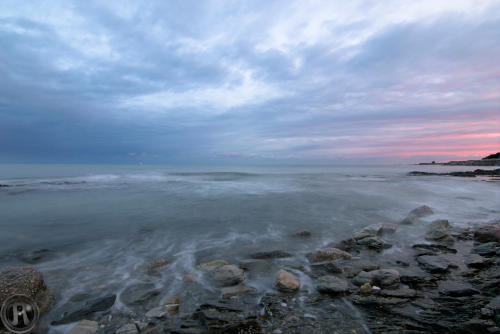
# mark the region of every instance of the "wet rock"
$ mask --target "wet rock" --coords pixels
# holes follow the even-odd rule
[[[98,330],[98,323],[94,321],[86,320],[81,320],[70,332],[69,330],[68,334],[93,334],[97,332]]]
[[[307,255],[307,257],[311,263],[316,263],[320,262],[333,261],[339,259],[349,259],[353,256],[352,255],[346,252],[336,248],[325,248],[318,250],[311,253]]]
[[[320,277],[317,281],[317,290],[322,293],[335,294],[343,294],[347,292],[349,288],[346,280],[330,275]]]
[[[23,268],[12,268],[4,270],[0,272],[0,305],[9,297],[13,294],[23,294],[33,299],[37,304],[42,315],[47,312],[51,306],[54,300],[54,296],[50,290],[48,290],[41,273],[35,269],[30,267],[25,267]]]
[[[170,314],[174,314],[178,312],[179,310],[180,302],[180,298],[177,296],[173,296],[168,298],[164,301],[164,305],[168,308],[167,309]]]
[[[251,293],[256,291],[256,289],[241,284],[233,286],[222,288],[221,292],[222,294],[222,298],[230,298],[234,296]]]
[[[154,284],[150,283],[139,283],[128,286],[121,294],[120,297],[121,302],[127,305],[131,305],[142,304],[149,299],[159,294],[160,290],[156,289]]]
[[[156,307],[146,312],[145,316],[148,318],[158,318],[156,319],[164,318],[170,313],[168,307],[169,306],[163,305]]]
[[[467,266],[471,268],[477,268],[475,269],[485,268],[490,266],[494,263],[491,259],[484,257],[478,254],[470,254],[465,257],[464,261]]]
[[[468,296],[480,293],[475,289],[470,285],[462,282],[452,281],[441,281],[438,285],[438,290],[440,294],[457,297],[462,296]]]
[[[376,237],[367,237],[357,241],[357,245],[362,246],[379,251],[383,250],[384,249],[392,247],[392,245],[383,241],[383,240]]]
[[[453,266],[449,260],[440,256],[425,255],[417,257],[417,261],[422,269],[426,270],[432,273],[442,273],[448,270]]]
[[[20,260],[26,263],[30,264],[34,264],[42,262],[54,257],[54,254],[49,249],[43,248],[26,253],[19,256]]]
[[[214,278],[220,285],[225,286],[229,286],[239,284],[245,280],[244,271],[238,267],[234,265],[224,265],[216,268],[212,273]]]
[[[451,226],[447,220],[434,220],[430,225],[425,236],[426,240],[435,241],[449,243],[453,243],[454,239],[450,235],[448,232]]]
[[[96,313],[106,311],[111,308],[114,304],[116,299],[116,295],[112,294],[107,296],[97,298],[86,301],[83,305],[79,306],[75,306],[71,309],[63,314],[62,318],[58,320],[53,321],[51,325],[57,325],[66,324],[89,318],[91,316]]]
[[[423,217],[434,214],[434,211],[430,207],[426,205],[422,205],[422,206],[416,208],[412,210],[409,214],[410,215],[414,215],[417,217]]]
[[[487,242],[489,243],[484,243],[477,246],[472,249],[471,252],[473,254],[478,254],[484,256],[491,256],[496,255],[498,247],[498,243],[496,242]]]
[[[299,231],[293,234],[293,236],[298,237],[310,237],[312,236],[312,232],[308,230],[302,230],[304,231]]]
[[[417,291],[413,289],[408,288],[407,286],[401,286],[397,289],[389,290],[383,289],[380,291],[380,295],[386,297],[407,298],[412,298],[416,297],[417,293]]]
[[[400,224],[409,225],[415,225],[420,223],[420,221],[419,217],[413,214],[410,214],[400,222]]]
[[[371,284],[367,282],[367,283],[362,284],[360,287],[360,291],[361,293],[365,293],[366,294],[371,292],[372,290],[372,286]]]
[[[244,269],[246,271],[250,271],[254,273],[264,273],[268,272],[272,270],[273,266],[269,261],[257,259],[244,259],[239,262],[239,264],[240,268]]]
[[[399,268],[398,270],[400,273],[400,281],[404,283],[412,286],[425,284],[433,280],[433,277],[424,271],[417,267],[410,267],[406,268]]]
[[[451,226],[448,220],[442,219],[438,219],[440,220],[434,220],[429,226],[429,230],[437,230],[435,229],[443,230],[447,230],[451,228]]]
[[[188,275],[184,275],[182,279],[183,282],[195,282],[197,280],[197,276],[194,274],[186,274]]]
[[[227,261],[220,259],[219,260],[215,260],[208,262],[200,264],[199,267],[203,269],[213,269],[213,268],[225,265],[228,265]]]
[[[496,224],[498,225],[490,225],[481,227],[474,232],[474,240],[475,240],[482,243],[491,242],[500,242],[500,225]]]
[[[457,250],[446,245],[436,244],[416,244],[412,246],[412,248],[417,249],[419,249],[431,251],[432,254],[441,253],[457,253]]]
[[[366,283],[369,283],[373,285],[378,285],[382,287],[389,288],[394,288],[398,286],[400,282],[400,275],[398,271],[394,269],[378,269],[380,270],[369,271],[371,272],[361,271],[352,281],[353,284],[360,286]]]
[[[198,327],[200,333],[261,333],[261,326],[258,322],[255,313],[246,311],[242,309],[229,305],[221,304],[202,304],[196,312],[196,319],[202,324],[202,328]],[[187,333],[199,333],[196,331],[188,331]],[[176,331],[176,333],[182,333],[182,331]]]
[[[283,251],[279,250],[275,250],[273,251],[259,252],[251,254],[249,258],[258,259],[267,259],[284,258],[291,257],[294,255],[293,254]]]
[[[377,232],[377,235],[380,236],[391,234],[394,234],[397,230],[398,226],[397,224],[389,223],[383,223],[382,225]]]
[[[319,275],[331,273],[338,274],[338,273],[342,273],[343,271],[342,267],[334,261],[329,261],[327,262],[317,263],[311,265],[311,269],[313,273]]]
[[[356,248],[356,240],[353,238],[349,238],[339,242],[339,243],[334,245],[335,247],[336,248],[337,248],[344,251],[351,251]]]
[[[296,291],[300,288],[300,284],[299,280],[297,276],[285,270],[281,269],[278,273],[275,280],[275,284],[278,290],[282,291],[283,292],[291,292]]]
[[[370,306],[384,306],[397,305],[402,304],[408,302],[408,299],[400,298],[388,297],[384,297],[372,294],[367,295],[352,295],[351,299],[353,303],[357,305]]]
[[[134,334],[138,333],[138,330],[136,325],[134,324],[125,324],[116,331],[116,334]]]
[[[160,258],[162,259],[157,259],[150,262],[147,266],[147,270],[150,272],[154,271],[169,264],[171,262],[165,258]]]

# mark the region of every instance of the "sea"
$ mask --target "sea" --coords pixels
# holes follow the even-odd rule
[[[266,166],[84,165],[53,165],[43,164],[9,165],[0,166],[0,207],[0,270],[11,266],[32,265],[43,273],[47,284],[56,297],[54,310],[58,310],[70,301],[73,296],[86,293],[102,295],[112,293],[119,296],[127,286],[141,282],[151,282],[162,291],[160,298],[186,294],[185,275],[196,275],[197,293],[190,297],[193,306],[217,290],[198,264],[220,258],[236,264],[254,252],[280,250],[292,253],[293,257],[285,260],[306,263],[305,256],[308,252],[347,238],[369,225],[387,222],[397,223],[407,216],[408,212],[421,205],[429,205],[435,212],[423,225],[435,219],[448,219],[453,226],[479,225],[500,221],[500,182],[493,182],[489,177],[409,176],[410,171],[444,172],[472,170],[476,167],[458,166],[374,165]],[[263,294],[274,290],[272,276],[248,278],[247,284]],[[415,226],[400,235],[416,242],[423,240],[425,226]],[[304,289],[313,291],[313,284],[306,271],[296,270]],[[150,264],[163,259],[169,263],[152,274],[146,269]],[[311,231],[311,238],[296,238],[293,233],[304,230]],[[51,325],[48,332],[54,333],[65,332]],[[115,307],[126,309],[118,297]],[[396,245],[391,251],[398,252]]]

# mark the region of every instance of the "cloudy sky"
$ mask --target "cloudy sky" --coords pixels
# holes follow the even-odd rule
[[[37,1],[1,0],[0,8],[0,162],[149,162],[153,163],[324,162],[398,162],[480,157],[500,150],[500,3],[496,1],[437,0],[423,1],[162,1]]]

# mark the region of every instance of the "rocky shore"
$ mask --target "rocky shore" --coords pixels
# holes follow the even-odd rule
[[[441,163],[432,162],[428,163],[420,163],[417,165],[443,165],[466,166],[500,166],[500,152],[497,153],[493,154],[492,154],[480,160],[472,160],[456,161],[452,161]]]
[[[414,171],[411,172],[407,175],[414,176],[424,176],[433,175],[450,176],[465,177],[488,176],[500,176],[500,169],[489,170],[477,169],[473,171],[462,171],[443,173],[428,172]]]
[[[38,333],[46,332],[49,320],[53,326],[77,324],[67,331],[72,334],[111,333],[125,334],[140,333],[403,333],[500,333],[500,222],[480,226],[458,227],[445,219],[427,220],[433,213],[432,207],[422,206],[412,211],[398,223],[383,223],[370,225],[347,239],[317,248],[301,257],[284,250],[265,250],[251,254],[235,263],[225,259],[213,259],[198,264],[203,277],[192,274],[184,276],[185,293],[160,300],[161,289],[149,282],[133,283],[117,294],[96,296],[93,291],[73,296],[65,305],[59,306],[43,316]],[[42,313],[47,313],[54,297],[47,288],[42,275],[33,268],[12,268],[0,272],[0,303],[11,293],[27,294],[38,302]],[[197,297],[197,283],[200,279],[211,283],[212,297],[201,300]],[[274,278],[266,290],[248,284],[248,278],[270,275]],[[144,269],[151,275],[170,264],[167,259],[157,259]],[[415,230],[421,230],[427,242],[412,242],[402,237]],[[307,242],[315,231],[298,231],[291,237]]]

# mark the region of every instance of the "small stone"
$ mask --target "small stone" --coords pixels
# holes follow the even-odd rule
[[[245,280],[244,271],[236,266],[234,265],[224,265],[216,268],[213,272],[213,276],[218,283],[223,286],[227,286],[239,284]]]
[[[378,284],[382,287],[394,287],[399,285],[400,280],[400,276],[399,272],[395,269],[380,269],[370,272],[372,276],[374,284]]]
[[[308,258],[311,263],[315,263],[322,262],[331,261],[339,259],[349,259],[353,256],[352,255],[346,252],[336,248],[325,248],[318,250],[307,255]]]
[[[429,226],[429,230],[441,229],[442,230],[447,230],[452,227],[451,226],[448,220],[442,219],[438,220],[434,220]]]
[[[257,291],[253,288],[241,284],[233,286],[222,288],[221,292],[222,294],[222,298],[229,298],[231,297],[249,293]]]
[[[173,296],[168,298],[164,301],[164,305],[168,308],[167,309],[170,314],[174,314],[178,312],[180,304],[180,298],[177,296]]]
[[[322,293],[337,294],[345,294],[348,290],[348,285],[347,281],[332,275],[326,275],[328,276],[323,276],[318,279],[317,284],[317,290]]]
[[[193,282],[197,280],[197,276],[194,274],[190,274],[183,276],[182,281],[185,282]]]
[[[116,331],[116,334],[134,334],[139,333],[135,324],[125,324]]]
[[[311,265],[311,269],[313,272],[336,273],[342,273],[343,271],[342,267],[339,265],[334,261],[329,261],[327,262],[317,263]]]
[[[219,260],[215,260],[208,262],[200,264],[199,267],[203,269],[210,269],[224,265],[228,265],[227,261],[220,259]]]
[[[98,323],[94,321],[86,320],[81,320],[72,330],[67,333],[70,334],[93,334],[97,332],[98,330]]]
[[[465,261],[464,261],[467,266],[473,268],[483,268],[491,266],[494,262],[492,260],[479,255],[480,254],[470,254],[465,257]]]
[[[380,293],[383,296],[387,297],[406,298],[412,298],[416,297],[417,292],[416,291],[405,286],[402,286],[397,289],[391,290],[381,290]]]
[[[278,290],[285,292],[297,291],[300,287],[300,283],[298,277],[295,275],[285,270],[281,269],[278,273],[275,280],[275,284]]]
[[[434,214],[434,211],[430,207],[426,205],[423,205],[414,209],[408,214],[413,215],[414,215],[417,217],[423,217]]]
[[[363,293],[370,293],[372,289],[372,285],[368,282],[363,284],[362,284],[360,288],[360,292]]]
[[[357,241],[357,245],[368,247],[366,248],[374,249],[379,251],[383,249],[392,247],[392,245],[388,243],[387,243],[380,239],[376,237],[368,237]]]
[[[171,262],[165,258],[160,258],[162,259],[157,259],[153,261],[150,262],[147,266],[147,270],[149,271],[153,271],[164,266],[168,265]]]
[[[357,241],[370,237],[373,237],[374,235],[370,233],[366,232],[363,232],[359,233],[353,236],[353,238]]]

